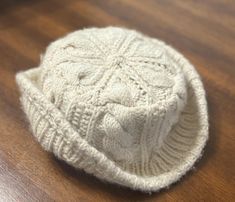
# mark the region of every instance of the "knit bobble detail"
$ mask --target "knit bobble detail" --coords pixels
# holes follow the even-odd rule
[[[143,175],[150,175],[154,174],[148,164],[152,161],[151,156],[160,148],[172,127],[177,122],[181,112],[185,105],[187,96],[186,87],[182,70],[172,64],[172,60],[161,45],[153,45],[152,41],[136,32],[124,30],[117,28],[108,28],[99,30],[93,29],[75,32],[56,42],[51,45],[44,57],[41,68],[43,69],[41,77],[43,81],[43,90],[46,95],[53,95],[54,104],[66,115],[66,117],[80,134],[85,139],[92,145],[108,156],[121,166],[127,167],[140,166],[144,165],[148,167],[140,172]],[[82,112],[78,110],[82,104],[85,108]],[[93,108],[96,114],[92,111],[88,112],[88,108]],[[97,115],[102,121],[96,122]]]

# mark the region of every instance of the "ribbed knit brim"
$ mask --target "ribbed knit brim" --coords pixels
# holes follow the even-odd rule
[[[42,92],[38,84],[39,76],[41,72],[40,68],[36,68],[17,74],[17,82],[22,93],[21,100],[23,107],[32,127],[33,133],[45,150],[52,152],[59,158],[65,161],[69,164],[108,181],[146,192],[156,191],[173,183],[180,179],[192,167],[195,162],[201,155],[205,144],[208,138],[208,123],[207,106],[205,96],[205,92],[199,76],[192,65],[179,53],[169,46],[165,45],[165,47],[177,64],[182,68],[186,78],[188,87],[188,96],[187,104],[180,117],[179,123],[174,126],[165,140],[163,145],[149,166],[152,169],[155,176],[144,176],[138,175],[138,169],[130,172],[131,168],[126,169],[118,165],[104,154],[92,146],[77,133],[71,125],[65,118],[61,112],[48,100]]]

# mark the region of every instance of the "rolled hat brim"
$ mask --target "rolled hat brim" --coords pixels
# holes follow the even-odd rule
[[[166,187],[180,179],[187,171],[191,169],[197,159],[199,159],[208,138],[208,116],[205,92],[200,78],[193,66],[179,53],[170,46],[164,45],[171,58],[183,69],[188,87],[188,94],[187,103],[183,111],[180,116],[179,122],[174,126],[165,140],[161,148],[153,160],[151,166],[160,172],[155,176],[140,176],[129,172],[120,167],[103,153],[92,146],[77,133],[58,108],[51,103],[41,91],[37,81],[41,71],[39,67],[23,72],[18,73],[16,77],[21,93],[21,103],[30,123],[33,133],[45,150],[52,152],[60,159],[77,168],[85,170],[86,172],[94,175],[101,179],[137,190],[149,192],[156,191],[162,188]]]

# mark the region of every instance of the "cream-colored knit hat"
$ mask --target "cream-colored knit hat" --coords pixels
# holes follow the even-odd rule
[[[176,181],[189,170],[200,156],[208,136],[208,122],[207,107],[204,90],[199,76],[192,65],[178,52],[160,40],[154,39],[132,30],[112,27],[106,28],[91,28],[74,32],[54,42],[48,47],[39,67],[17,74],[17,82],[20,88],[22,95],[21,99],[24,110],[29,120],[35,137],[46,150],[53,152],[56,156],[69,164],[110,182],[117,183],[135,189],[151,192],[167,186]]]

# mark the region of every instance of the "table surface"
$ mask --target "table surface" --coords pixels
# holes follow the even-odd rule
[[[235,0],[190,0],[186,1],[160,0],[133,1],[129,0],[112,0],[108,1],[96,0],[40,0],[1,0],[0,5],[0,201],[136,201],[235,201],[235,195],[235,56]],[[24,70],[38,65],[40,56],[50,42],[74,30],[86,27],[96,26],[101,27],[110,25],[123,26],[136,29],[154,37],[160,38],[173,46],[180,51],[193,63],[200,74],[206,89],[209,108],[210,128],[210,138],[203,157],[196,165],[196,169],[190,172],[179,182],[173,185],[168,189],[150,195],[103,183],[91,176],[81,171],[77,171],[63,162],[58,160],[51,154],[44,151],[34,139],[30,132],[19,102],[19,95],[14,78],[17,71]]]

